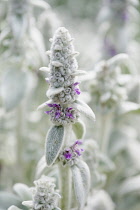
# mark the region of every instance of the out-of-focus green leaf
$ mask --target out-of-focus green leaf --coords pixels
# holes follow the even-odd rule
[[[120,188],[119,194],[120,193],[123,197],[123,195],[136,192],[140,192],[140,175],[133,177],[128,179],[124,181]]]
[[[13,205],[9,207],[8,210],[22,210],[17,207]]]
[[[113,171],[115,168],[115,164],[106,156],[102,154],[100,154],[99,167],[100,167],[102,171],[106,172]]]
[[[140,105],[132,102],[124,102],[120,105],[119,109],[118,113],[120,114],[118,115],[134,114],[140,114]]]
[[[27,84],[27,75],[26,73],[19,70],[15,70],[11,69],[12,70],[8,70],[4,76],[2,81],[1,88],[2,102],[3,100],[4,108],[7,110],[5,111],[10,111],[16,107],[21,101],[25,95]]]
[[[6,192],[2,191],[1,193],[0,191],[0,206],[1,210],[7,210],[11,205],[15,205],[21,207],[21,205],[22,207],[21,202],[18,197],[14,195],[11,193]]]
[[[24,184],[20,183],[16,183],[13,188],[15,192],[20,198],[22,200],[28,200],[32,198],[32,195],[28,186]]]

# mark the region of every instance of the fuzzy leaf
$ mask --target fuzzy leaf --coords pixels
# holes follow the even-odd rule
[[[46,162],[48,166],[52,165],[56,159],[63,144],[64,134],[64,127],[62,126],[53,126],[49,131],[47,136],[46,139],[46,153],[45,151],[46,157]]]
[[[18,197],[14,195],[11,193],[6,192],[2,191],[0,193],[0,209],[4,210],[8,209],[11,205],[15,205],[19,207],[21,207],[21,202]]]
[[[125,102],[121,104],[119,112],[120,115],[133,114],[140,114],[140,105],[136,103],[130,102]]]
[[[22,210],[17,207],[13,205],[9,207],[8,210]]]
[[[46,63],[45,50],[44,43],[42,35],[39,30],[35,27],[31,27],[30,33],[31,37],[35,44],[38,52],[39,52],[40,57],[43,64]]]
[[[18,196],[19,196],[21,200],[27,200],[32,199],[32,195],[28,186],[24,184],[20,183],[16,183],[13,188],[13,189]]]
[[[100,161],[99,159],[99,164],[102,169],[102,171],[107,172],[109,172],[115,170],[115,165],[112,160],[107,157],[106,155],[102,154],[100,154],[99,157]]]
[[[78,165],[74,165],[71,167],[73,180],[74,184],[74,189],[76,198],[79,206],[79,210],[83,210],[86,200],[90,186],[90,174],[89,169],[86,163],[81,160],[76,164]]]
[[[77,70],[73,72],[72,75],[75,76],[82,76],[86,74],[88,72],[81,70]]]
[[[44,72],[49,73],[50,71],[51,70],[47,67],[43,67],[39,68],[39,70]]]
[[[29,207],[27,208],[32,208],[33,206],[33,201],[31,200],[27,201],[23,201],[22,204],[23,205]]]
[[[55,88],[51,87],[52,88],[49,88],[46,94],[48,98],[50,98],[57,94],[58,94],[64,90],[64,87]]]
[[[84,137],[85,133],[85,126],[83,122],[82,121],[80,122],[81,121],[77,122],[74,124],[73,125],[73,130],[77,138],[78,139],[82,139]]]
[[[75,101],[71,106],[77,110],[82,114],[86,116],[88,118],[94,121],[95,121],[95,115],[91,108],[85,103],[84,102],[79,100],[75,100]]]
[[[24,72],[19,71],[21,70],[13,70],[13,69],[6,72],[2,81],[1,89],[1,93],[4,106],[6,110],[6,111],[10,111],[16,107],[21,101],[23,98],[25,94],[27,83],[27,74]]]
[[[137,176],[133,177],[132,177],[123,182],[123,184],[121,186],[120,191],[119,193],[124,196],[126,194],[128,194],[134,192],[140,192],[140,175]]]
[[[48,175],[54,171],[55,167],[56,166],[48,167],[47,168],[46,159],[45,161],[45,156],[43,156],[39,161],[36,168],[35,178],[38,179],[42,176],[41,175],[45,174],[44,173]]]
[[[53,103],[52,102],[52,100],[49,100],[45,102],[37,107],[37,110],[39,110],[47,106],[47,104]]]
[[[119,65],[124,62],[127,61],[128,61],[129,57],[127,54],[123,53],[119,54],[115,56],[107,61],[108,65],[110,66],[114,65],[112,66],[116,65]]]

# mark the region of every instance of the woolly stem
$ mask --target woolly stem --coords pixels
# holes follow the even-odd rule
[[[107,154],[108,150],[109,140],[111,132],[112,124],[113,123],[112,118],[112,116],[113,118],[112,113],[108,113],[110,114],[104,114],[100,115],[100,117],[98,119],[100,129],[99,136],[99,140],[100,148],[103,153]]]
[[[71,171],[69,166],[65,166],[65,167],[61,165],[61,162],[59,165],[59,181],[62,199],[61,200],[60,208],[63,210],[67,210],[70,209],[71,199],[71,191],[72,185],[71,181],[72,183],[71,176]],[[65,142],[64,147],[66,147],[67,146],[70,139],[72,130],[72,126],[71,125],[67,125],[66,127],[65,125]]]
[[[24,133],[25,117],[25,112],[24,105],[22,102],[22,104],[18,106],[17,111],[17,118],[16,133],[16,141],[17,139],[16,146],[16,157],[17,165],[19,173],[20,178],[21,178],[23,173],[22,174],[23,159],[22,161],[23,147],[23,139]]]

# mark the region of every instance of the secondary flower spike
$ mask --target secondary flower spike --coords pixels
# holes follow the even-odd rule
[[[68,107],[64,108],[59,104],[46,104],[53,109],[49,110],[50,111],[45,111],[46,114],[50,115],[51,119],[52,122],[57,125],[62,125],[71,123],[75,123],[78,119],[79,118],[79,114],[76,110],[71,107]]]

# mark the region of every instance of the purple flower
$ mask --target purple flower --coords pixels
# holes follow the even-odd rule
[[[73,119],[74,119],[74,117],[72,113],[70,111],[74,108],[70,107],[65,109],[67,110],[66,111],[65,115],[70,118]]]
[[[83,144],[82,141],[78,140],[73,144],[75,145],[79,145]]]
[[[78,140],[72,145],[73,152],[74,150],[75,154],[76,152],[78,156],[82,156],[81,155],[84,150],[80,148],[77,147],[82,144],[82,141]]]
[[[81,157],[81,155],[84,150],[85,149],[76,149],[75,151],[79,157],[80,155]]]
[[[66,112],[66,116],[72,119],[74,119],[74,115],[73,117],[72,113],[68,112]]]
[[[55,118],[58,119],[60,117],[61,113],[60,111],[56,111],[55,114]]]
[[[81,93],[79,88],[74,88],[75,93],[78,95]],[[73,84],[74,87],[80,84],[81,83],[77,82]]]
[[[58,104],[46,104],[50,107],[55,107],[59,109],[60,107],[60,105]]]
[[[48,111],[46,111],[43,113],[50,114],[52,110]]]
[[[81,83],[77,82],[72,85],[76,86],[80,84]]]
[[[72,154],[70,149],[66,149],[63,155],[64,155],[65,159],[69,160],[70,159],[72,158]]]

